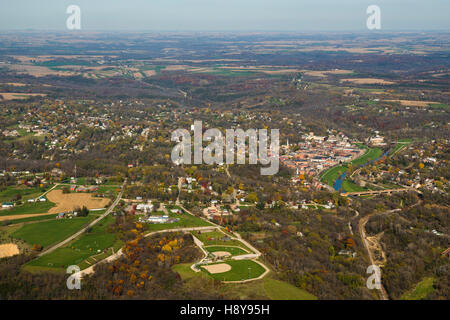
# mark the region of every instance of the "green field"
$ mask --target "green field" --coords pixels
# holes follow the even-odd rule
[[[94,264],[96,260],[100,261],[112,253],[109,249],[105,254],[106,249],[113,247],[120,248],[122,243],[116,239],[115,235],[107,232],[107,227],[114,222],[114,217],[108,216],[97,224],[87,233],[82,234],[75,240],[63,247],[59,248],[54,251],[28,263],[27,265],[34,267],[57,268],[66,268],[71,265],[78,265],[83,269],[90,265],[84,261],[93,256],[98,256],[90,261]]]
[[[286,282],[278,280],[268,277],[264,278],[264,288],[266,293],[271,300],[317,300],[317,297],[311,294],[306,291],[296,287]]]
[[[81,217],[70,219],[65,219],[48,221],[24,225],[18,230],[12,234],[12,237],[22,240],[31,245],[38,244],[42,245],[44,248],[62,241],[78,231],[84,226],[97,217],[93,215],[89,215],[88,217]]]
[[[347,192],[352,192],[367,191],[368,188],[364,188],[352,182],[347,179],[343,181],[342,188]]]
[[[339,165],[328,169],[320,175],[320,181],[321,181],[333,187],[334,182],[347,170],[347,164]],[[366,149],[366,152],[361,156],[357,158],[350,162],[353,166],[359,166],[376,159],[383,153],[382,149],[378,148],[369,148],[361,144],[359,147]],[[343,181],[342,188],[348,192],[363,191],[368,189],[361,187],[347,179]]]
[[[428,295],[434,291],[433,285],[435,280],[431,277],[427,277],[417,284],[417,285],[413,290],[406,293],[402,295],[401,299],[404,300],[421,300],[426,299]]]
[[[234,256],[239,255],[243,255],[249,253],[247,252],[241,248],[236,247],[220,246],[207,246],[209,247],[204,247],[205,250],[212,253],[215,252],[221,251],[228,252],[232,255]]]
[[[146,230],[151,231],[157,231],[166,229],[170,229],[190,227],[194,227],[211,226],[210,223],[199,218],[186,213],[182,213],[178,214],[169,212],[169,218],[179,218],[180,220],[176,222],[172,223],[150,224],[146,224]]]
[[[362,165],[368,162],[376,159],[380,156],[382,155],[382,149],[378,148],[369,148],[363,155],[357,158],[350,162],[353,166],[357,166]]]
[[[412,141],[413,140],[409,139],[398,140],[397,144],[392,151],[391,150],[390,157],[391,157],[402,149],[408,146],[408,144],[412,143]]]
[[[240,241],[231,239],[229,240],[224,240],[225,234],[219,231],[209,231],[211,232],[202,231],[199,235],[198,231],[192,231],[191,233],[197,238],[205,245],[203,246],[210,246],[214,245],[219,246],[238,246],[243,247],[247,249]]]
[[[284,300],[314,300],[318,298],[309,293],[286,282],[274,279],[269,274],[261,280],[257,280],[241,284],[237,283],[233,284],[222,284],[221,291],[225,294],[229,294],[238,299],[261,299]],[[210,282],[210,277],[204,272],[195,272],[190,268],[191,264],[192,263],[178,264],[173,266],[172,270],[176,272],[180,275],[186,286],[189,287],[190,283],[197,283],[202,281],[206,284]]]
[[[320,180],[331,186],[333,186],[334,182],[337,180],[340,175],[346,171],[346,169],[344,166],[340,165],[328,169],[321,175]]]
[[[217,280],[226,281],[239,281],[256,278],[263,274],[265,270],[262,266],[255,262],[251,260],[227,260],[225,263],[230,265],[232,268],[230,271],[222,273],[211,274],[203,268],[199,268],[205,272],[211,277]],[[209,265],[214,265],[213,263]]]
[[[42,194],[46,190],[39,187],[34,187],[28,188],[30,187],[21,186],[23,187],[8,187],[0,192],[0,202],[14,201],[16,200],[16,196],[19,195],[22,197],[21,200],[23,202],[29,200],[27,199],[35,198]]]
[[[34,214],[47,213],[49,209],[53,207],[55,205],[54,203],[47,200],[48,201],[42,202],[26,203],[22,205],[13,207],[13,208],[6,210],[4,210],[0,211],[0,216],[16,215],[29,214]]]
[[[35,221],[55,219],[56,215],[54,214],[51,214],[47,215],[41,215],[34,217],[23,218],[21,219],[8,220],[10,224],[16,224],[28,222],[33,222]]]

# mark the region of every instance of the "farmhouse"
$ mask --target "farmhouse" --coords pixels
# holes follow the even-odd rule
[[[2,204],[2,208],[10,208],[14,207],[14,203],[10,202],[5,202],[3,203]]]

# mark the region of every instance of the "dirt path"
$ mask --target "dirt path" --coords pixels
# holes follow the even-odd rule
[[[1,244],[0,247],[0,258],[10,257],[16,255],[20,253],[19,249],[17,245],[12,243],[8,243],[10,244]]]
[[[376,265],[373,256],[373,254],[368,242],[365,227],[371,216],[372,216],[379,213],[378,212],[374,212],[360,219],[358,226],[359,232],[361,236],[361,238],[368,254],[371,265]],[[382,282],[380,278],[380,295],[382,300],[389,300],[387,293],[382,283]],[[396,211],[400,211],[400,209],[396,209],[386,212],[387,213],[391,213]]]
[[[17,219],[27,218],[32,217],[36,217],[40,216],[51,215],[51,213],[43,213],[39,214],[30,214],[14,215],[4,216],[0,216],[0,222],[3,221],[9,220],[9,221]]]

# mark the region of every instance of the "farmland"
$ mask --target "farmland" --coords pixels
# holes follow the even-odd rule
[[[92,256],[100,256],[102,253],[111,252],[108,248],[116,247],[116,250],[120,248],[121,242],[117,240],[114,234],[107,231],[108,226],[115,220],[109,216],[89,230],[70,243],[63,247],[59,248],[54,251],[28,263],[27,266],[45,268],[66,268],[70,265],[79,265],[81,269],[89,266],[89,263],[85,261]],[[92,262],[96,262],[95,258]]]
[[[76,232],[96,217],[91,215],[87,217],[80,217],[72,219],[64,219],[33,223],[34,224],[27,224],[23,226],[18,230],[12,234],[12,237],[22,240],[31,245],[37,244],[41,245],[45,248],[57,243],[63,240]]]

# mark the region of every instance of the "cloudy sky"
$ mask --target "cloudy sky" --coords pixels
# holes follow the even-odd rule
[[[378,5],[381,10],[381,28],[386,31],[397,30],[413,31],[430,30],[450,30],[450,0],[280,0],[75,0],[0,0],[0,30],[34,29],[41,30],[65,30],[67,17],[66,10],[69,5],[78,5],[81,9],[81,26],[83,30],[122,30],[173,31],[306,31],[366,31],[366,8],[370,5]]]

